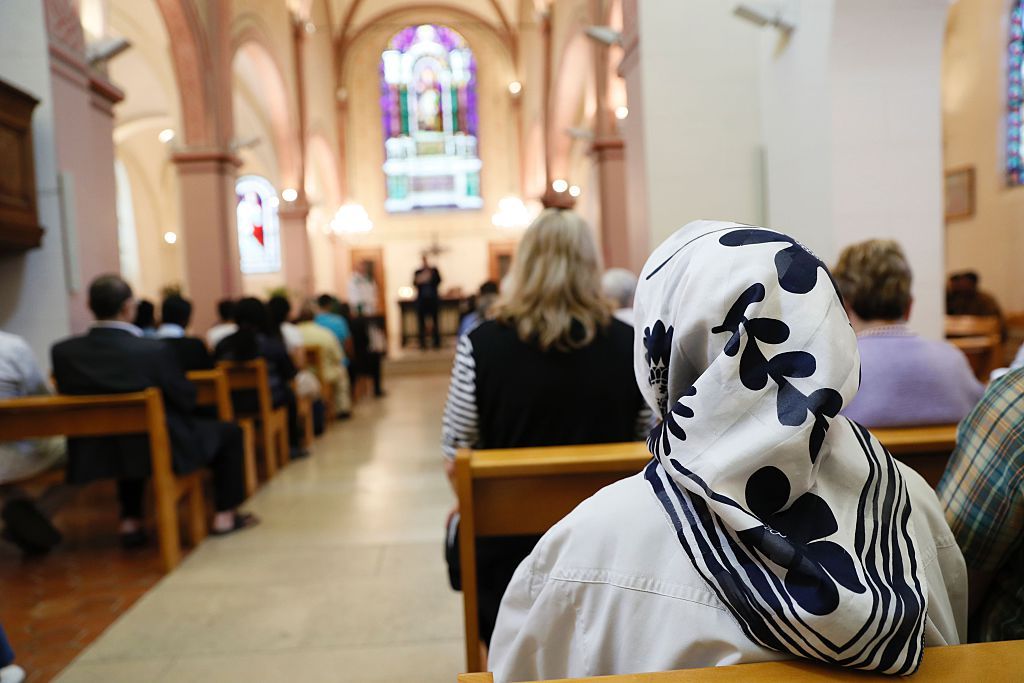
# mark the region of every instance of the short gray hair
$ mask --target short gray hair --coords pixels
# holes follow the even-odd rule
[[[614,301],[617,308],[628,308],[632,307],[638,280],[637,276],[627,269],[621,268],[611,268],[604,273],[601,283],[604,295]]]

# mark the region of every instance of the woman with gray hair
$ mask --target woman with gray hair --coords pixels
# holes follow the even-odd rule
[[[634,321],[633,310],[634,296],[638,281],[635,274],[624,268],[611,268],[605,272],[602,278],[602,287],[604,294],[614,303],[616,311],[612,314],[618,319],[632,326]]]
[[[450,476],[457,448],[489,449],[619,442],[646,437],[651,418],[632,376],[631,355],[633,330],[614,318],[600,287],[601,261],[588,224],[574,212],[551,209],[544,211],[527,230],[519,246],[509,280],[487,320],[459,340],[443,423],[442,446]],[[516,567],[538,541],[538,536],[489,539],[477,543],[480,632],[485,643],[489,643],[501,597]]]

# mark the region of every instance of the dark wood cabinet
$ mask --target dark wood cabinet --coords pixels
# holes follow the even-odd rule
[[[39,100],[0,80],[0,251],[17,251],[35,248],[41,245],[43,230],[38,221],[38,216],[31,123],[32,114]]]

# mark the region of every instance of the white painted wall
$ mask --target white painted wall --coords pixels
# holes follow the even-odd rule
[[[4,0],[0,5],[0,78],[42,100],[33,116],[33,138],[35,150],[35,169],[40,223],[46,230],[41,248],[20,254],[0,254],[0,329],[26,337],[44,369],[49,367],[49,347],[70,332],[67,289],[66,291],[61,218],[58,198],[52,101],[47,39],[42,4],[36,0]]]
[[[640,59],[625,73],[630,111],[627,129],[643,128],[642,137],[626,131],[628,165],[634,166],[634,140],[641,140],[646,190],[646,219],[651,249],[681,225],[696,219],[721,219],[757,223],[762,217],[760,158],[761,134],[758,89],[758,29],[731,16],[733,3],[720,0],[687,0],[683,2],[639,2]]]
[[[944,269],[942,199],[942,138],[940,96],[941,63],[947,0],[791,0],[786,9],[798,25],[789,42],[778,42],[776,32],[766,29],[761,41],[761,94],[768,175],[768,223],[797,237],[831,264],[845,245],[872,238],[888,238],[900,241],[914,270],[914,307],[911,324],[920,333],[937,338],[942,337]]]

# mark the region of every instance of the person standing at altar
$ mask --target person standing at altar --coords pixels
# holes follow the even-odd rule
[[[421,349],[426,349],[426,331],[425,326],[426,320],[429,316],[432,323],[432,335],[434,348],[440,348],[439,311],[439,285],[442,280],[438,269],[430,264],[426,254],[422,254],[422,266],[414,273],[414,284],[417,290],[416,301],[416,307],[418,323],[419,343]]]

